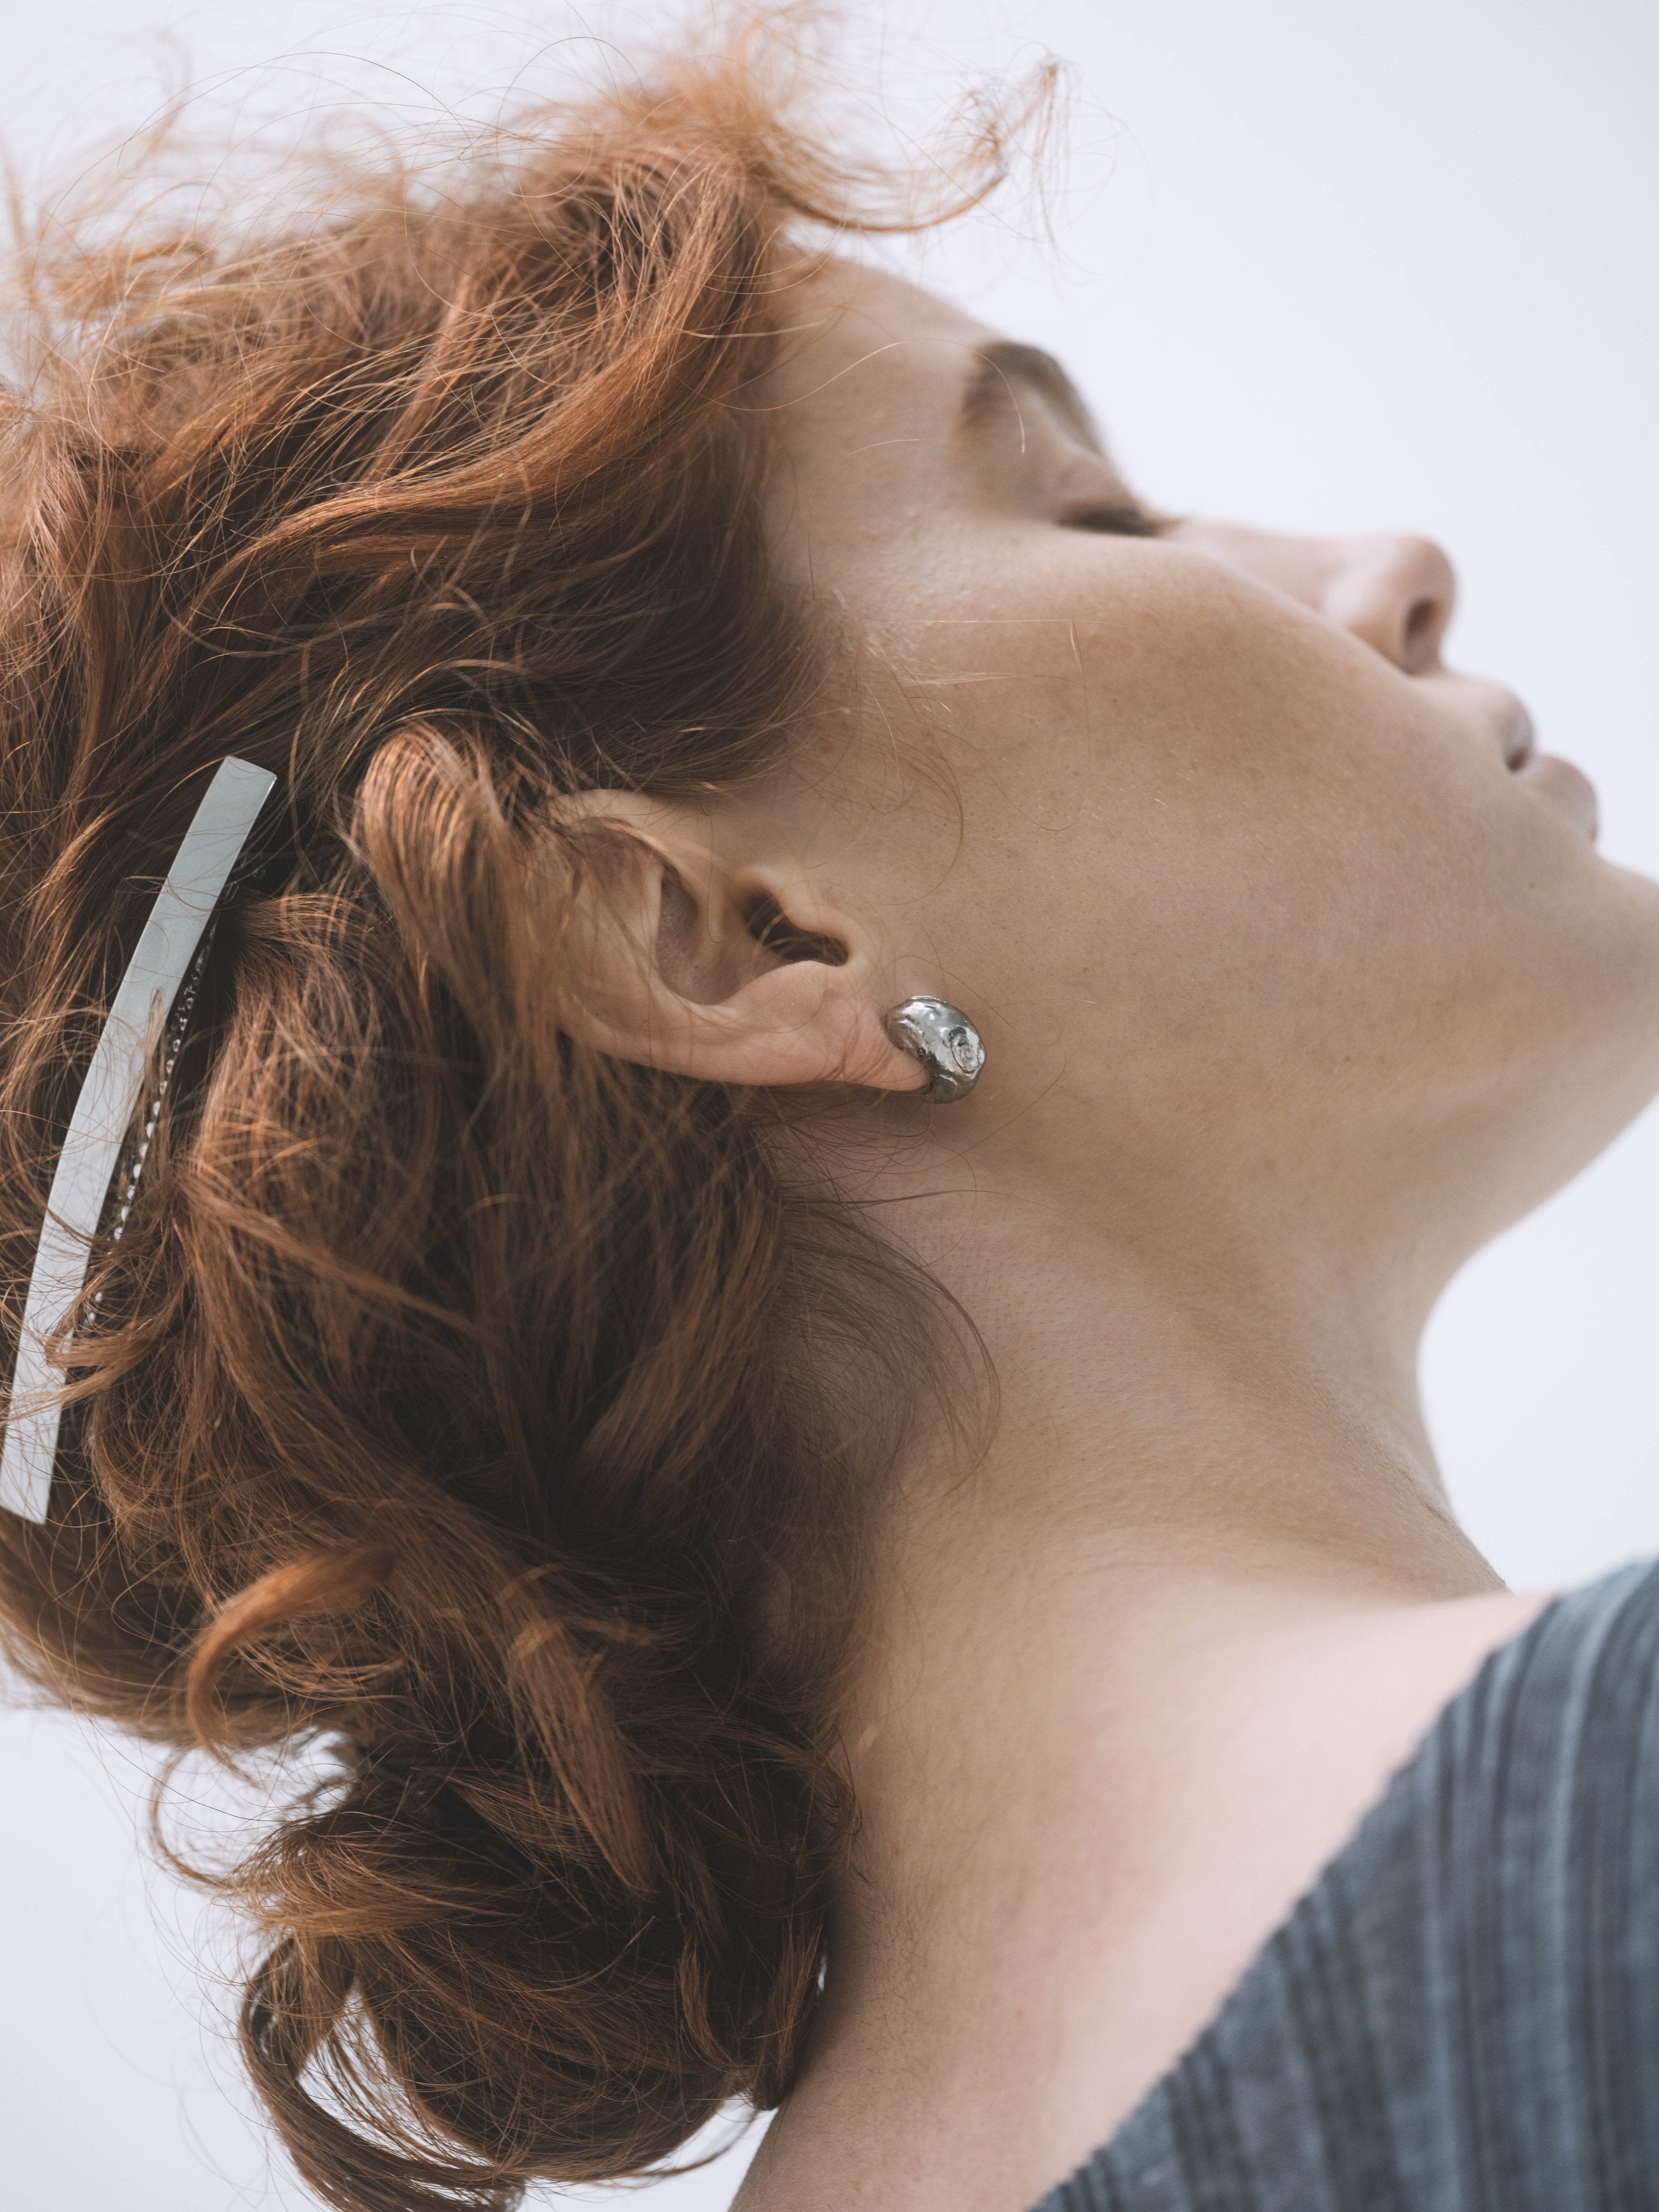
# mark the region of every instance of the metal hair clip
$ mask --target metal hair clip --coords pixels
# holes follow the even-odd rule
[[[276,779],[269,772],[234,757],[221,762],[182,841],[112,1000],[70,1118],[54,1176],[28,1287],[0,1463],[0,1507],[38,1523],[46,1518],[60,1421],[59,1377],[44,1347],[82,1292],[95,1237],[143,1092],[147,1055],[154,1036],[169,1030],[163,1091],[189,1016],[218,903]],[[159,1095],[152,1103],[123,1194],[116,1234],[124,1225],[160,1105]]]

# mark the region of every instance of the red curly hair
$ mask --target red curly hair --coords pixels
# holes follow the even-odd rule
[[[241,2010],[247,2063],[304,2179],[343,2212],[512,2205],[529,2179],[623,2177],[661,2160],[733,2095],[770,2106],[789,2082],[822,1975],[825,1889],[849,1832],[829,1695],[867,1483],[892,1455],[930,1321],[926,1287],[821,1187],[791,1180],[782,1123],[751,1097],[604,1059],[557,1029],[560,920],[586,865],[560,802],[590,786],[717,793],[775,761],[822,670],[811,611],[780,583],[762,526],[766,418],[748,399],[779,343],[780,236],[797,216],[848,227],[849,180],[784,114],[768,43],[751,35],[617,94],[520,120],[438,193],[386,162],[303,216],[222,237],[55,226],[22,255],[24,385],[0,394],[0,1292],[14,1338],[58,1139],[110,992],[209,770],[228,750],[276,770],[287,798],[281,837],[255,887],[227,910],[125,1235],[100,1238],[76,1326],[50,1521],[0,1521],[0,1601],[10,1655],[48,1693],[163,1742],[237,1756],[298,1740],[328,1751],[328,1775],[222,1884],[269,1937]],[[1001,144],[989,131],[963,197],[992,180]]]

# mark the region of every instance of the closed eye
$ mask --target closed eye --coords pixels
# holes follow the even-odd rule
[[[1067,512],[1060,518],[1061,526],[1106,534],[1145,538],[1157,537],[1170,526],[1166,519],[1156,515],[1131,500],[1120,502],[1097,504]]]

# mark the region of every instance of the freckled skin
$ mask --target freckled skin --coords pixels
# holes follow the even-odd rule
[[[803,2069],[738,2196],[740,2212],[1020,2212],[1092,2150],[1177,2055],[1443,1702],[1545,1600],[1506,1591],[1450,1516],[1417,1402],[1416,1345],[1431,1303],[1467,1255],[1589,1160],[1659,1086],[1659,890],[1598,857],[1583,781],[1536,755],[1515,696],[1442,664],[1454,579],[1439,549],[1415,538],[1299,540],[1189,518],[1154,533],[1054,374],[1020,358],[954,308],[884,276],[802,261],[785,309],[794,336],[763,398],[778,439],[771,518],[778,552],[836,641],[811,724],[768,781],[701,811],[601,794],[659,838],[696,911],[665,935],[647,896],[634,941],[659,946],[648,1005],[595,934],[595,971],[612,979],[605,1046],[720,1079],[785,1085],[850,1066],[888,1101],[809,1124],[824,1160],[969,1316],[997,1370],[1001,1411],[971,1464],[927,1436],[872,1504],[863,1618],[838,1716],[862,1822],[831,1923],[826,2002]],[[978,1024],[989,1059],[971,1099],[936,1112],[915,1103],[915,1067],[882,1038],[881,1011],[915,992],[951,999]],[[842,965],[766,965],[732,918],[757,890],[847,951]]]
[[[811,329],[775,383],[784,451],[775,493],[780,540],[799,574],[865,638],[859,695],[823,732],[845,807],[816,837],[856,841],[855,890],[890,915],[904,982],[978,1009],[1003,1096],[1041,1102],[1042,1143],[1094,1157],[1103,1143],[1191,1176],[1197,1151],[1269,1143],[1332,1152],[1348,1196],[1358,1148],[1408,1141],[1442,1155],[1413,1233],[1435,1236],[1437,1269],[1527,1206],[1597,1150],[1649,1093],[1659,1019],[1659,902],[1652,884],[1602,862],[1586,836],[1576,795],[1510,773],[1504,757],[1525,717],[1511,693],[1440,665],[1453,578],[1439,550],[1418,539],[1297,540],[1195,520],[1148,540],[1066,526],[1066,515],[1128,496],[1115,471],[1042,392],[1011,384],[1002,411],[966,442],[951,428],[965,359],[989,333],[951,307],[887,278],[834,271],[804,280],[798,319]],[[955,788],[895,790],[887,732],[934,747]],[[1556,1094],[1558,1119],[1540,1127],[1540,1089]],[[1391,1161],[1382,1198],[1402,1198]]]

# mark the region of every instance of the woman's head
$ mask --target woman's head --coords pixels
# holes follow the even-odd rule
[[[939,991],[970,1011],[992,1054],[975,1102],[937,1126],[940,1141],[970,1152],[976,1189],[1052,1188],[1070,1211],[1167,1231],[1176,1209],[1203,1217],[1206,1235],[1334,1240],[1395,1267],[1408,1247],[1419,1305],[1467,1252],[1590,1157],[1659,1081],[1659,892],[1595,854],[1594,793],[1576,770],[1535,750],[1526,711],[1510,691],[1448,670],[1440,655],[1455,587],[1445,556],[1422,538],[1297,539],[1149,512],[1123,483],[1059,366],[908,284],[846,261],[795,267],[789,338],[766,387],[781,451],[769,501],[784,571],[833,614],[845,641],[836,675],[772,778],[714,818],[712,845],[738,872],[752,856],[793,860],[814,886],[814,927],[866,950],[885,991]],[[694,828],[686,810],[656,809],[659,831]],[[758,1052],[735,1071],[768,1079]]]
[[[1597,1142],[1650,1082],[1659,932],[1652,892],[1595,859],[1569,783],[1510,773],[1525,728],[1507,696],[1438,671],[1450,580],[1419,544],[1313,549],[1146,516],[1115,476],[1053,367],[917,292],[790,240],[795,216],[846,219],[832,169],[772,120],[772,88],[739,51],[714,70],[545,120],[442,196],[390,179],[274,235],[43,246],[32,267],[39,355],[29,392],[9,398],[5,477],[3,1265],[15,1329],[59,1133],[102,1006],[210,767],[230,750],[279,771],[289,805],[258,883],[228,912],[129,1224],[94,1255],[49,1525],[3,1530],[4,1607],[17,1654],[55,1692],[177,1744],[330,1743],[331,1773],[231,1884],[270,1934],[243,2017],[255,2075],[313,2184],[344,2207],[507,2203],[525,2177],[623,2174],[672,2149],[731,2094],[772,2101],[789,2078],[818,1987],[824,1899],[851,1819],[832,1723],[867,1503],[927,1405],[954,1403],[960,1332],[855,1199],[927,1180],[934,1144],[969,1148],[981,1182],[1139,1226],[1194,1213],[1249,1230],[1268,1206],[1447,1258]],[[880,1017],[915,990],[965,1005],[994,1054],[975,1103],[935,1120]]]

